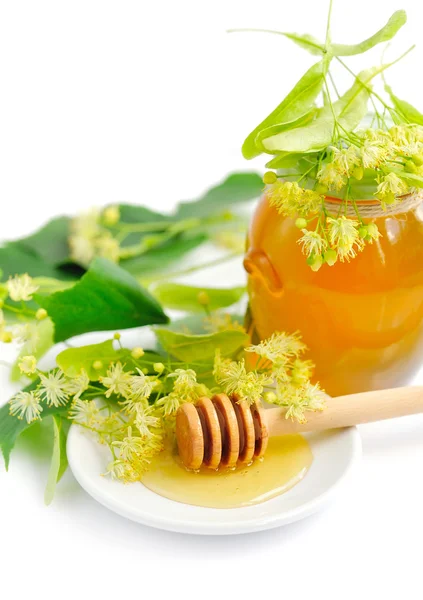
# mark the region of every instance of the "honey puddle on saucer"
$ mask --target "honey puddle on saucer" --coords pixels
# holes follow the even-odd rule
[[[300,435],[287,435],[270,438],[265,455],[262,459],[256,460],[249,466],[240,466],[233,470],[223,470],[213,471],[203,467],[199,472],[191,472],[184,468],[175,450],[166,449],[154,459],[150,470],[142,477],[142,483],[157,494],[178,502],[212,508],[235,508],[257,504],[284,493],[298,483],[304,477],[312,462],[313,458],[309,443]]]

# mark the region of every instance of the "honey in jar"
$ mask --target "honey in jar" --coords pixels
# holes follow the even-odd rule
[[[263,196],[252,220],[248,236],[244,266],[248,273],[248,283],[252,334],[259,339],[264,339],[275,331],[300,332],[309,349],[309,356],[316,364],[315,378],[330,395],[337,395],[398,386],[408,383],[420,366],[423,358],[423,204],[414,203],[410,209],[399,213],[382,215],[372,220],[378,226],[381,236],[349,262],[338,262],[331,267],[325,265],[314,273],[307,264],[298,241],[302,234],[291,219],[280,215]]]

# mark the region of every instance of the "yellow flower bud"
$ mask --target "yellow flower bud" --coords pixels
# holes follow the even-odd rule
[[[164,371],[165,367],[163,363],[154,363],[153,367],[154,371],[155,371],[159,374],[160,374]]]
[[[0,340],[4,343],[11,343],[13,339],[13,337],[11,333],[7,331],[3,331],[0,335]]]
[[[209,295],[204,291],[198,292],[197,299],[200,305],[206,306],[210,304],[210,300]]]
[[[364,239],[366,238],[368,234],[368,230],[367,226],[363,225],[358,230],[358,231],[360,238]]]
[[[263,395],[263,400],[268,403],[274,403],[277,399],[277,395],[272,391],[268,392],[265,392]]]
[[[94,370],[99,371],[102,369],[103,369],[103,362],[99,360],[95,360],[92,366]]]
[[[317,194],[322,195],[323,195],[327,194],[328,190],[328,187],[325,185],[321,183],[317,183],[314,190]]]
[[[359,181],[363,178],[364,174],[364,171],[363,167],[359,166],[357,166],[353,169],[352,173],[352,177]]]
[[[131,356],[136,360],[142,357],[145,354],[143,348],[139,347],[134,347],[131,353]]]
[[[119,220],[120,218],[120,212],[118,207],[116,206],[109,206],[104,210],[103,215],[103,219],[105,224],[111,226],[115,225]]]
[[[273,171],[269,171],[265,173],[263,177],[263,182],[270,185],[276,182],[277,180],[277,176]]]
[[[307,263],[314,272],[317,272],[321,267],[323,263],[323,260],[321,255],[311,255],[311,256],[307,258]]]
[[[324,262],[328,264],[329,266],[333,266],[337,261],[338,256],[336,250],[332,249],[328,249],[324,254]]]
[[[37,320],[41,320],[45,319],[48,315],[47,311],[43,308],[41,308],[36,311],[36,315],[35,315]]]
[[[116,332],[113,337],[113,339],[119,341],[121,338],[121,334],[118,332]]]
[[[418,166],[412,160],[408,160],[405,165],[405,170],[406,172],[414,174],[418,173]]]
[[[423,164],[423,153],[421,154],[417,154],[412,156],[411,159],[417,166],[422,166]]]
[[[307,220],[303,218],[299,217],[301,218],[297,218],[295,222],[295,226],[299,229],[305,229],[307,226]]]

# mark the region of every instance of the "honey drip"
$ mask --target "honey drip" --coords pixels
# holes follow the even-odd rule
[[[153,492],[172,500],[192,505],[214,508],[230,508],[243,507],[261,503],[287,491],[303,479],[313,460],[311,449],[305,438],[300,435],[288,435],[271,438],[263,459],[256,460],[249,466],[241,465],[232,470],[222,469],[215,471],[202,467],[197,473],[185,469],[176,453],[176,449],[166,449],[155,458],[149,471],[143,476],[142,483]]]

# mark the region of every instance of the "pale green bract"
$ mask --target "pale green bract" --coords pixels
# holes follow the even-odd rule
[[[313,55],[321,55],[327,53],[333,56],[350,56],[364,53],[373,48],[379,44],[390,41],[407,21],[406,11],[400,10],[394,13],[383,27],[373,35],[359,43],[350,45],[346,44],[335,44],[331,43],[325,44],[321,42],[313,36],[309,34],[301,34],[268,30],[252,29],[232,30],[229,32],[244,31],[270,33],[283,36],[289,39],[302,48],[306,50]]]
[[[403,10],[399,10],[392,15],[384,27],[382,27],[379,31],[369,38],[360,43],[352,45],[338,44],[331,44],[331,50],[334,56],[349,56],[364,53],[377,45],[391,40],[396,34],[402,26],[406,23],[407,19],[406,12]]]
[[[423,114],[419,111],[413,106],[409,103],[399,98],[393,93],[392,89],[389,85],[385,84],[385,90],[389,95],[394,105],[398,112],[402,114],[407,121],[411,123],[416,123],[423,126]]]
[[[289,123],[295,127],[295,122],[303,117],[310,112],[314,102],[322,89],[327,68],[327,60],[324,59],[313,65],[297,83],[291,91],[272,113],[257,126],[249,135],[246,139],[243,145],[242,150],[244,157],[248,159],[253,158],[261,153],[261,149],[256,144],[257,136],[264,130],[270,127]]]
[[[333,104],[332,108],[327,106],[320,109],[318,117],[310,124],[302,128],[298,128],[275,135],[263,141],[263,145],[269,153],[281,152],[290,152],[294,153],[315,152],[329,146],[333,139],[335,124],[335,116],[341,128],[350,131],[357,127],[366,114],[369,95],[368,84],[372,78],[377,74],[378,68],[359,73],[353,85],[338,101]]]

